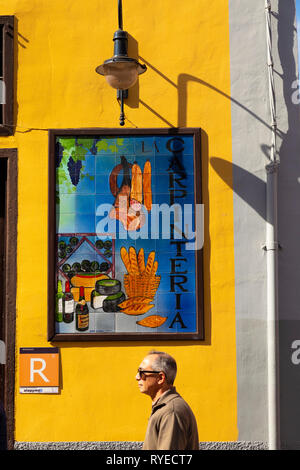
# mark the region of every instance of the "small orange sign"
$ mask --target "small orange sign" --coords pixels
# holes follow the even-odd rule
[[[20,348],[20,393],[58,393],[59,381],[59,348]]]

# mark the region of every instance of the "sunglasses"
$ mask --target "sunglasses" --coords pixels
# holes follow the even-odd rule
[[[138,369],[137,371],[137,375],[139,379],[145,380],[148,377],[152,375],[150,374],[158,374],[162,372],[163,371],[158,371],[148,370]],[[146,373],[151,375],[145,375]]]

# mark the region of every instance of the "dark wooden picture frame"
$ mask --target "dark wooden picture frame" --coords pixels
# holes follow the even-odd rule
[[[78,138],[83,137],[93,138],[98,137],[136,138],[156,136],[155,137],[163,136],[173,139],[177,137],[192,136],[192,145],[194,172],[193,187],[193,203],[198,205],[202,203],[201,170],[201,130],[197,128],[176,128],[166,129],[162,128],[144,129],[120,129],[98,128],[88,128],[86,129],[49,129],[49,195],[48,218],[48,341],[54,342],[67,341],[73,342],[78,341],[84,342],[89,341],[131,341],[184,340],[204,340],[204,306],[203,261],[203,247],[195,251],[195,272],[194,276],[196,299],[196,310],[194,314],[196,323],[195,331],[189,332],[174,332],[170,333],[162,332],[149,333],[145,332],[110,332],[76,332],[68,333],[56,332],[55,319],[55,297],[57,282],[56,272],[57,266],[57,247],[56,224],[57,217],[56,208],[56,173],[57,139],[74,137]]]
[[[14,134],[14,35],[15,25],[14,16],[0,16],[0,32],[2,29],[2,40],[0,44],[2,48],[0,56],[2,59],[3,77],[0,77],[3,81],[5,86],[5,103],[0,105],[2,117],[0,124],[0,136],[8,136]]]
[[[1,206],[1,237],[1,284],[0,301],[1,305],[0,318],[0,339],[5,341],[6,351],[6,364],[0,364],[0,395],[3,400],[4,407],[6,412],[7,430],[7,445],[9,450],[13,450],[14,446],[14,433],[15,429],[14,408],[15,384],[15,342],[16,320],[16,296],[17,274],[17,239],[18,205],[18,153],[16,148],[9,149],[0,149],[1,177],[1,198],[4,198],[5,209]]]

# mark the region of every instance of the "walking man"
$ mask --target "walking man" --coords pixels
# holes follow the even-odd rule
[[[153,350],[148,353],[141,363],[136,376],[140,392],[149,395],[152,400],[152,412],[149,420],[143,447],[144,450],[199,450],[199,443],[197,425],[193,412],[189,406],[177,392],[173,385],[177,371],[176,361],[167,353]]]

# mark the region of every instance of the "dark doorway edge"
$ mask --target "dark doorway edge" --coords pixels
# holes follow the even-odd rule
[[[14,449],[14,432],[15,428],[14,411],[15,370],[15,342],[16,320],[17,261],[17,233],[18,211],[18,172],[17,149],[0,149],[0,158],[6,159],[7,163],[6,207],[6,215],[4,267],[4,302],[3,309],[5,321],[4,332],[4,339],[6,347],[6,362],[4,370],[4,407],[6,412],[7,426],[8,450]]]

